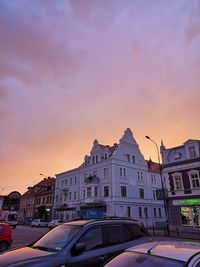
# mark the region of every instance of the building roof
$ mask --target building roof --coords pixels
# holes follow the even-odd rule
[[[42,187],[49,186],[55,183],[55,178],[51,177],[47,177],[49,178],[45,178],[34,186],[38,187]]]
[[[154,162],[150,159],[151,160],[146,160],[148,167],[148,171],[151,172],[159,174],[160,172],[160,168],[159,163]]]

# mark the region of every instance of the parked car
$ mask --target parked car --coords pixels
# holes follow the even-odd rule
[[[48,222],[42,219],[34,219],[31,223],[31,227],[47,227],[48,223]]]
[[[8,216],[6,220],[6,223],[11,227],[14,229],[17,227],[18,223],[18,214],[16,213],[11,213],[9,214],[8,215]]]
[[[0,256],[0,267],[10,266],[8,267],[17,266],[26,266],[31,267],[36,266],[49,267],[64,266],[73,267],[77,266],[86,267],[95,267],[99,266],[109,258],[132,246],[153,240],[144,226],[138,221],[118,219],[100,219],[98,220],[83,220],[69,221],[58,226],[47,233],[37,241],[29,246],[10,251]]]
[[[63,221],[61,220],[53,220],[49,222],[48,225],[49,229],[51,229],[63,223]]]
[[[122,253],[114,258],[104,266],[107,267],[125,267],[123,266],[130,267],[164,267],[200,267],[200,241],[186,241],[168,240],[166,241],[161,241],[145,243],[126,250]]]
[[[0,223],[0,253],[6,251],[11,245],[13,241],[12,236],[12,232],[8,224],[6,223]]]

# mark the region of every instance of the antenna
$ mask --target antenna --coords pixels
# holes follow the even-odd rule
[[[150,248],[147,252],[147,254],[151,254],[151,250],[159,244],[164,238],[163,236],[159,241]]]

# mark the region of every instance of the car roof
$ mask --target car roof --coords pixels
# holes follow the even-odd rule
[[[134,223],[140,225],[142,224],[139,221],[135,220],[121,218],[115,217],[117,218],[113,217],[110,217],[112,218],[95,219],[84,219],[74,220],[66,222],[64,223],[70,225],[82,226],[90,224],[94,224],[95,225],[100,223],[102,223],[100,224],[105,223],[105,224],[109,222],[110,223],[116,223],[120,222],[121,224],[121,222],[126,223]]]
[[[190,257],[199,252],[200,254],[200,241],[176,240],[164,240],[160,241],[155,241],[141,244],[133,247],[127,250],[127,251],[138,252],[142,252],[142,253],[154,255],[169,258],[179,260],[187,262]]]

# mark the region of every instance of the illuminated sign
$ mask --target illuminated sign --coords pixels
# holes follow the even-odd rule
[[[200,204],[200,199],[184,199],[186,200],[181,200],[179,201],[180,205],[191,205]]]

